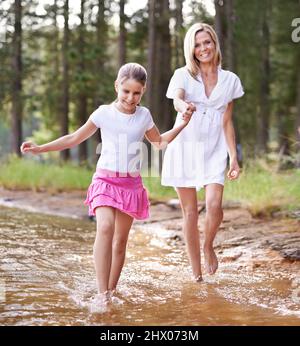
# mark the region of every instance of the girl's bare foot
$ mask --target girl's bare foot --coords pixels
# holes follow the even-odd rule
[[[111,298],[110,293],[110,291],[105,291],[107,292],[100,293],[95,296],[94,299],[92,299],[90,310],[91,313],[103,313],[107,311],[108,309],[108,303],[109,303]]]

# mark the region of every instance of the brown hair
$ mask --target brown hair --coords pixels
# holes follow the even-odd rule
[[[128,63],[120,67],[117,77],[117,81],[121,83],[122,83],[128,79],[133,79],[139,82],[144,86],[145,86],[147,79],[147,73],[145,68],[139,64],[137,63]]]
[[[189,28],[185,36],[184,43],[184,54],[187,68],[194,78],[199,72],[200,63],[196,60],[194,56],[195,42],[195,37],[197,33],[203,31],[208,33],[213,41],[215,45],[215,51],[214,62],[216,66],[221,66],[222,59],[219,41],[216,33],[214,29],[209,25],[205,23],[196,23]]]

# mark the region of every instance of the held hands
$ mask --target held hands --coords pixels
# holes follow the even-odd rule
[[[187,103],[187,106],[185,110],[182,114],[182,118],[184,122],[187,125],[189,122],[194,111],[195,113],[196,109],[196,108],[194,104],[192,103]]]
[[[240,168],[236,159],[232,161],[230,161],[230,166],[229,170],[227,174],[228,179],[230,180],[234,180],[238,178],[240,173]]]
[[[34,143],[30,141],[26,141],[28,142],[23,142],[20,149],[23,154],[27,153],[38,154],[40,151],[40,146],[39,146]]]

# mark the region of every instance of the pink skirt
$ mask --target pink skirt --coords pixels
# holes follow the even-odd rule
[[[102,206],[109,206],[117,209],[127,214],[136,219],[142,220],[149,218],[149,202],[147,192],[143,185],[140,174],[133,176],[127,173],[123,173],[113,172],[98,168],[94,174],[90,185],[87,192],[87,197],[84,203],[89,206],[89,216],[95,216],[95,208]]]

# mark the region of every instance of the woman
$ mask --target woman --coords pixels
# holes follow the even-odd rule
[[[220,224],[223,218],[222,201],[224,182],[224,175],[227,163],[227,156],[229,152],[230,166],[227,176],[231,181],[238,178],[240,169],[238,164],[234,129],[232,120],[233,100],[240,97],[244,94],[240,80],[234,73],[221,69],[221,55],[219,41],[213,28],[207,24],[197,22],[187,31],[184,42],[184,51],[186,66],[176,70],[170,82],[167,92],[167,97],[174,100],[174,107],[178,112],[175,127],[181,122],[181,114],[188,110],[195,112],[189,124],[168,147],[165,154],[162,175],[162,185],[175,187],[180,200],[183,216],[183,228],[188,254],[194,277],[197,282],[202,280],[200,248],[198,225],[197,192],[201,186],[205,188],[206,213],[204,230],[205,238],[203,247],[206,271],[210,274],[214,274],[218,267],[218,260],[213,248],[213,242]]]

